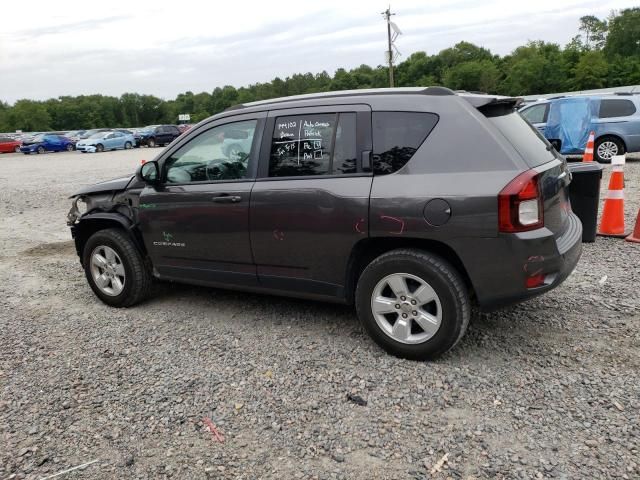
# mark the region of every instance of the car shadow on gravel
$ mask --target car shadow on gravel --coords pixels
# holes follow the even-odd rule
[[[27,249],[22,252],[25,256],[38,257],[52,255],[76,255],[74,242],[72,240],[68,241],[45,243]]]
[[[145,308],[181,312],[186,309],[204,312],[220,310],[231,312],[238,323],[250,318],[265,328],[269,325],[283,325],[293,329],[300,328],[300,334],[306,334],[312,327],[319,334],[335,334],[337,324],[350,337],[367,341],[368,337],[358,321],[354,307],[310,300],[235,291],[162,282],[155,287],[153,296],[145,303]],[[512,354],[528,350],[530,346],[538,352],[546,347],[540,345],[536,339],[554,337],[556,330],[553,325],[535,321],[535,316],[545,314],[532,309],[518,305],[487,313],[473,310],[468,331],[457,346],[440,360],[449,363],[466,362],[471,358],[493,358],[497,360],[495,347],[500,346],[499,362],[508,361]],[[378,348],[371,342],[371,349]],[[532,323],[536,331],[532,334]]]
[[[164,308],[172,305],[177,311],[187,307],[191,309],[218,309],[222,307],[249,316],[253,314],[275,319],[279,323],[284,323],[290,320],[296,324],[301,320],[319,324],[329,319],[349,323],[351,327],[359,327],[354,308],[346,305],[318,301],[265,294],[238,291],[163,282],[155,285],[152,297],[144,304],[149,306],[160,305]]]

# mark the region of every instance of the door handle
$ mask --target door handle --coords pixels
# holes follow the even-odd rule
[[[211,199],[213,202],[220,203],[237,203],[241,201],[242,197],[240,196],[233,196],[226,194],[221,194],[221,195],[214,197]]]

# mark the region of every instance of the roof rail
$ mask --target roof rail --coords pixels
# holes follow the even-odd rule
[[[325,92],[322,92],[275,98],[231,106],[223,111],[230,111],[257,106],[306,100],[310,100],[318,98],[330,98],[348,96],[381,95],[416,94],[439,96],[455,95],[454,91],[445,87],[437,86],[429,87],[412,87],[390,88],[362,89]]]

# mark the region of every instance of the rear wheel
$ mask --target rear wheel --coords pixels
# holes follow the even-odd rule
[[[73,151],[74,149],[74,148],[73,144],[69,144],[66,146],[66,150],[69,152]]]
[[[605,136],[597,140],[595,144],[595,159],[601,163],[611,163],[613,156],[625,154],[624,145],[621,140],[615,137],[609,137]]]
[[[470,315],[470,302],[468,292],[459,272],[441,257],[423,251],[411,249],[400,249],[383,254],[366,267],[359,280],[356,291],[356,306],[359,317],[364,327],[375,342],[388,352],[399,357],[416,360],[434,359],[452,348],[463,336],[468,326]]]
[[[96,147],[96,152],[103,152],[104,150],[104,146],[101,144],[97,144]]]
[[[18,153],[22,150],[20,150],[20,146],[16,146],[14,149],[15,154],[16,153]]]
[[[92,290],[104,303],[116,307],[128,307],[140,302],[148,295],[151,285],[151,276],[140,253],[129,237],[119,229],[105,229],[97,232],[91,236],[84,247],[83,256],[83,263],[86,277]]]
[[[125,141],[124,148],[127,149],[131,149],[132,147],[132,143],[127,141],[126,143]]]

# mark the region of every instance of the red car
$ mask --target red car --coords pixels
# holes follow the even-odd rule
[[[20,152],[21,142],[17,140],[11,138],[5,137],[0,137],[0,153],[12,153],[14,152],[18,153]]]

